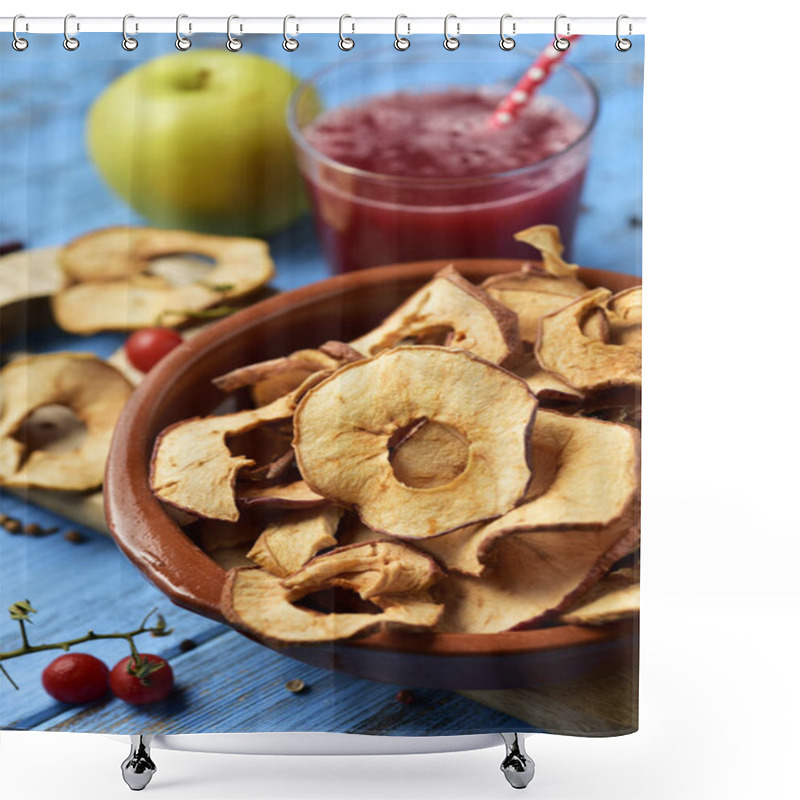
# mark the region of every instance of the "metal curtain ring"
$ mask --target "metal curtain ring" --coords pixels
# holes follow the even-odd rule
[[[504,30],[505,19],[511,19],[513,15],[509,14],[503,14],[500,19],[500,38],[499,47],[505,51],[513,50],[516,45],[515,39],[510,36],[505,35]],[[516,23],[512,21],[512,34],[516,34]]]
[[[298,39],[289,36],[287,30],[289,20],[296,20],[296,16],[288,15],[284,17],[283,30],[283,36],[284,40],[282,44],[284,50],[288,52],[292,52],[298,49],[299,45]],[[299,26],[296,22],[296,33],[299,32]]]
[[[63,46],[66,50],[71,51],[77,50],[80,44],[79,40],[75,37],[69,35],[68,30],[68,24],[70,19],[76,18],[76,14],[67,14],[64,19],[64,37]],[[76,23],[76,31],[79,30],[79,25]]]
[[[449,51],[456,51],[460,45],[460,41],[457,37],[460,33],[460,22],[459,22],[456,14],[448,14],[444,19],[444,37],[443,46]],[[456,35],[452,37],[449,33],[449,21],[452,19],[456,19]]]
[[[568,49],[570,45],[569,40],[560,36],[558,29],[559,21],[567,18],[565,14],[560,14],[555,17],[554,28],[554,32],[555,38],[552,46],[557,50],[562,52]],[[567,35],[570,35],[570,23],[568,20],[567,25]]]
[[[339,18],[339,41],[338,45],[341,50],[346,51],[353,50],[355,43],[353,39],[348,37],[345,37],[343,33],[343,28],[344,20],[347,19],[353,20],[351,16],[346,13]],[[351,30],[355,32],[355,27],[354,23],[351,23]]]
[[[617,39],[615,46],[618,51],[625,52],[632,48],[632,43],[629,39],[620,37],[620,24],[623,19],[629,19],[627,15],[621,15],[617,18],[616,27],[616,35]],[[632,35],[632,25],[629,21],[628,26],[628,35]]]
[[[399,51],[406,51],[410,46],[410,39],[399,36],[399,21],[402,19],[408,19],[406,15],[398,15],[395,19],[395,24],[394,28],[395,38],[394,47]],[[410,36],[410,23],[407,23],[407,32]]]
[[[181,20],[188,18],[188,14],[179,14],[176,19],[176,40],[175,45],[178,50],[185,51],[191,47],[192,43],[190,39],[182,35],[180,29]],[[189,24],[189,32],[191,32],[191,24]]]
[[[14,16],[12,23],[12,33],[13,37],[12,46],[16,51],[21,52],[27,49],[29,43],[27,39],[19,37],[17,33],[17,24],[19,19],[25,19],[24,15],[19,14]],[[27,30],[27,23],[26,28]]]
[[[134,15],[130,14],[126,14],[123,18],[122,25],[122,40],[121,45],[123,49],[129,52],[136,50],[138,46],[138,41],[136,38],[128,36],[127,31],[127,23],[129,19],[135,19]],[[138,31],[138,25],[134,28]]]
[[[231,29],[231,21],[240,18],[236,15],[232,15],[228,17],[227,26],[227,39],[226,46],[229,51],[236,52],[242,49],[243,45],[242,40],[232,36]],[[240,24],[240,33],[243,27]]]

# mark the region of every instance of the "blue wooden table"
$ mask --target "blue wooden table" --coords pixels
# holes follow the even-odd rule
[[[4,663],[21,688],[17,692],[0,676],[0,727],[18,729],[132,732],[330,731],[411,735],[531,729],[528,725],[451,692],[379,684],[310,667],[249,641],[226,627],[173,606],[122,557],[109,537],[83,528],[83,543],[68,542],[61,533],[79,527],[5,493],[0,493],[1,513],[60,532],[39,538],[0,530],[0,610],[18,600],[29,599],[38,612],[28,634],[35,643],[77,637],[92,629],[98,632],[134,629],[150,608],[159,607],[175,632],[167,638],[139,638],[140,649],[168,657],[175,669],[177,689],[167,701],[139,709],[112,698],[90,706],[70,707],[52,700],[41,687],[39,674],[57,653],[34,654]],[[85,114],[94,97],[115,77],[137,63],[173,50],[173,36],[143,36],[135,53],[123,53],[116,35],[86,35],[77,53],[64,52],[59,37],[30,36],[31,48],[20,54],[5,46],[0,50],[0,241],[19,240],[29,247],[60,244],[95,227],[144,222],[106,189],[86,156],[83,134]],[[641,96],[643,42],[637,37],[633,51],[619,54],[609,37],[583,39],[570,59],[596,82],[601,96],[601,110],[573,256],[581,265],[641,273]],[[285,290],[325,277],[327,271],[307,218],[269,242],[279,271],[274,285]],[[261,52],[305,76],[341,56],[333,37],[306,35],[297,54],[284,53],[278,36],[247,39],[246,50]],[[48,333],[27,343],[29,349],[92,349],[104,356],[123,339],[113,334],[85,339]],[[79,647],[113,664],[127,654],[124,642],[101,641]],[[18,628],[1,611],[0,650],[18,646]],[[359,37],[358,46],[379,45],[394,52],[387,37]],[[519,37],[519,45],[537,49],[547,44],[547,37]],[[300,678],[309,688],[299,695],[286,691],[285,682]],[[414,702],[406,705],[395,698],[400,687],[414,689]],[[195,37],[195,46],[220,46],[219,37]],[[457,57],[468,57],[470,40],[466,37]]]

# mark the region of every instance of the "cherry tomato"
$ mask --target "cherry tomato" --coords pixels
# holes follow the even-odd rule
[[[138,666],[131,655],[117,663],[111,672],[110,679],[111,690],[119,698],[131,704],[138,705],[156,702],[168,696],[174,684],[173,672],[168,662],[159,656],[148,654],[139,654],[140,662]]]
[[[106,665],[96,657],[82,653],[68,653],[57,658],[46,667],[42,674],[42,682],[46,691],[57,700],[67,703],[86,703],[101,699],[109,690],[109,671]]]
[[[183,341],[181,335],[173,329],[164,327],[153,327],[137,330],[127,340],[125,346],[126,355],[133,366],[141,372],[148,372],[166,355]]]

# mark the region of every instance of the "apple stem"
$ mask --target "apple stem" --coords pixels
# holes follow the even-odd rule
[[[178,88],[188,91],[196,91],[205,89],[209,82],[211,77],[211,72],[206,69],[201,69],[188,77],[188,79],[180,81]]]

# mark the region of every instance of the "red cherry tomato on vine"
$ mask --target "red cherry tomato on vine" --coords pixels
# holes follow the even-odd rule
[[[159,656],[148,654],[139,654],[139,665],[131,655],[117,663],[111,672],[110,679],[111,690],[117,697],[130,704],[139,705],[160,701],[167,697],[172,689],[174,682],[173,672],[168,662]]]
[[[148,372],[165,356],[172,350],[182,343],[183,339],[179,333],[171,328],[161,327],[151,327],[138,330],[129,337],[125,344],[125,352],[132,365],[141,372]]]
[[[57,700],[67,703],[85,703],[95,701],[107,694],[109,686],[109,671],[106,665],[96,657],[82,653],[68,653],[57,658],[46,667],[42,674],[42,682],[46,691]]]

